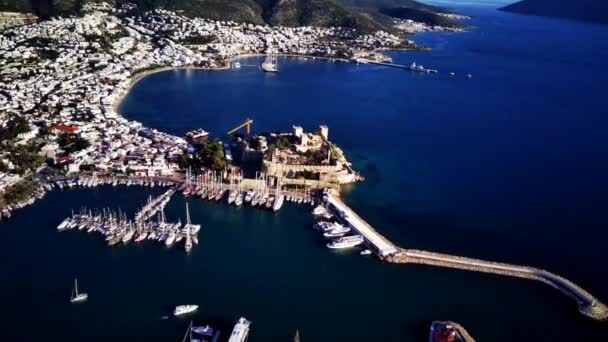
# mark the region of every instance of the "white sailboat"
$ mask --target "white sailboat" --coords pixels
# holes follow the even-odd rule
[[[186,206],[187,221],[185,226],[186,234],[185,248],[186,252],[190,252],[193,246],[191,232],[191,223],[188,205],[187,203]]]
[[[264,62],[262,63],[260,67],[262,71],[266,72],[277,73],[278,71],[278,61],[276,55],[271,54],[266,57],[266,58]]]
[[[78,288],[77,279],[75,279],[74,287],[72,293],[70,301],[72,303],[76,303],[80,302],[85,301],[88,299],[88,294],[86,293],[80,293],[78,292]]]

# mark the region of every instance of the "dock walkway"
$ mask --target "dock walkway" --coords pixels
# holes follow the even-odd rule
[[[326,203],[339,213],[340,217],[350,225],[350,228],[356,231],[363,236],[367,244],[372,246],[372,248],[379,256],[384,257],[391,255],[398,252],[397,247],[379,233],[369,224],[360,217],[343,202],[339,199],[331,194],[327,194],[325,198]]]
[[[545,270],[536,268],[464,257],[432,252],[409,249],[400,249],[400,251],[389,258],[389,261],[395,263],[405,263],[429,265],[464,270],[496,274],[528,279],[542,282],[555,288],[577,302],[580,312],[589,317],[598,320],[608,320],[608,307],[582,288],[565,278]]]

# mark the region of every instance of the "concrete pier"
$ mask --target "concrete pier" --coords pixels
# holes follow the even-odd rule
[[[432,252],[409,249],[400,249],[399,252],[389,257],[388,261],[393,263],[418,264],[443,267],[509,276],[539,281],[551,286],[576,301],[580,312],[585,315],[596,320],[608,320],[608,307],[595,298],[591,294],[569,280],[545,270],[531,267],[482,260]]]
[[[397,247],[379,233],[369,224],[361,218],[343,202],[338,198],[331,194],[327,194],[324,199],[327,205],[331,207],[334,212],[337,212],[341,219],[348,223],[351,229],[352,229],[364,237],[366,245],[378,255],[381,257],[386,257],[394,254],[398,252]]]
[[[502,275],[528,279],[542,282],[558,290],[576,301],[580,312],[586,316],[596,320],[608,320],[608,307],[595,298],[591,294],[569,280],[546,270],[530,267],[457,256],[432,252],[410,249],[403,249],[396,246],[360,217],[335,195],[330,193],[324,196],[325,203],[343,220],[355,231],[364,237],[366,245],[383,260],[391,263],[412,264],[419,264]]]

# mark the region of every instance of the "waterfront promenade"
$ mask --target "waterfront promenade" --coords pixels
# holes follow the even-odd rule
[[[581,313],[590,318],[601,321],[608,320],[608,307],[588,292],[568,279],[545,270],[532,267],[496,262],[419,250],[399,248],[382,235],[359,216],[335,195],[330,193],[325,196],[325,203],[345,221],[354,230],[364,237],[366,245],[384,261],[400,264],[419,264],[502,275],[539,281],[555,288],[567,296],[575,300]]]

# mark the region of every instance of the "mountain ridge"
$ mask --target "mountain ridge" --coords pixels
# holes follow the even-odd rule
[[[78,14],[84,5],[88,3],[105,2],[117,7],[125,3],[135,3],[139,12],[160,8],[175,11],[183,15],[218,20],[227,20],[246,23],[288,26],[339,26],[357,29],[361,33],[368,33],[380,30],[394,31],[394,19],[410,19],[431,25],[450,26],[459,26],[454,20],[439,15],[436,13],[447,13],[447,10],[412,0],[0,0],[0,10],[24,12],[32,12],[44,19],[54,16]]]

